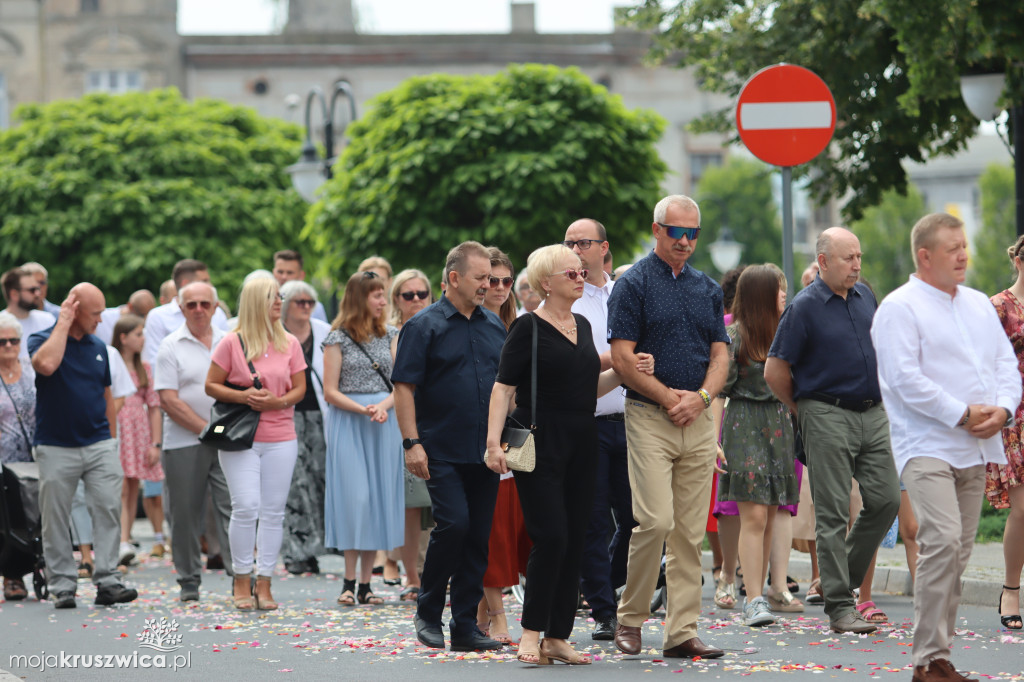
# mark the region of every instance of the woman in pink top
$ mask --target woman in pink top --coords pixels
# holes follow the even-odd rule
[[[261,415],[252,449],[234,452],[220,451],[219,458],[231,494],[232,510],[229,528],[229,538],[234,574],[233,603],[239,610],[270,610],[278,607],[271,594],[271,578],[282,542],[283,517],[297,452],[297,441],[293,416],[295,403],[305,394],[305,360],[298,340],[286,332],[281,322],[281,301],[277,281],[271,278],[256,278],[244,285],[241,293],[237,328],[222,339],[214,351],[206,383],[207,394],[223,402],[246,403]],[[258,547],[256,586],[253,593],[250,589],[254,545]],[[254,387],[250,361],[264,387],[259,390]],[[224,384],[248,387],[241,391]]]

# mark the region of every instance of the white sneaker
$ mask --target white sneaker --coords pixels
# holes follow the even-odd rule
[[[768,603],[761,595],[752,599],[745,599],[744,602],[743,612],[745,624],[750,627],[760,627],[773,624],[775,623],[775,619],[770,610]]]
[[[127,567],[131,564],[136,555],[134,546],[130,543],[120,542],[118,565]]]

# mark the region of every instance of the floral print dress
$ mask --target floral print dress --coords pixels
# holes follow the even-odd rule
[[[991,505],[998,509],[1009,508],[1010,504],[1008,494],[1010,489],[1020,486],[1024,481],[1024,452],[1022,448],[1021,430],[1024,425],[1024,399],[1016,410],[1013,425],[1002,430],[1003,446],[1009,464],[1001,465],[989,463],[986,468],[986,495]],[[1024,305],[1007,290],[991,298],[1004,329],[1013,346],[1018,359],[1018,369],[1024,378]]]

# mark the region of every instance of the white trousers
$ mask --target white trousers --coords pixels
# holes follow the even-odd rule
[[[219,451],[219,460],[229,488],[232,508],[229,527],[229,539],[233,570],[237,575],[250,573],[254,562],[254,546],[258,548],[257,575],[272,576],[283,540],[283,519],[293,471],[297,456],[297,440],[270,443],[256,442],[252,449],[235,452]]]

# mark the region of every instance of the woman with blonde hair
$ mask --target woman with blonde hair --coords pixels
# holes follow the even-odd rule
[[[211,365],[206,381],[206,393],[219,401],[246,404],[261,414],[252,448],[237,452],[219,451],[219,459],[230,491],[232,508],[229,530],[229,538],[234,574],[233,600],[238,610],[270,610],[278,607],[271,594],[271,578],[282,543],[285,507],[298,448],[294,420],[294,405],[306,394],[305,363],[300,342],[285,330],[281,321],[282,303],[276,279],[259,277],[245,284],[240,295],[238,326],[221,340],[213,352]],[[254,546],[258,547],[256,585],[252,593],[250,583],[254,560]],[[260,379],[263,388],[255,389],[254,376]]]
[[[400,434],[393,413],[394,396],[390,377],[399,330],[385,324],[387,299],[382,278],[372,271],[356,272],[347,282],[340,310],[324,343],[324,397],[329,406],[325,421],[327,448],[325,510],[325,545],[344,551],[345,571],[342,591],[337,600],[340,605],[381,604],[383,600],[371,591],[370,582],[375,554],[403,545],[404,494]],[[358,590],[356,584],[357,562],[360,570]]]

